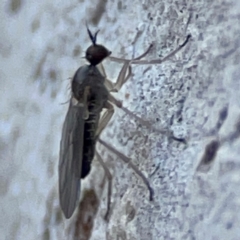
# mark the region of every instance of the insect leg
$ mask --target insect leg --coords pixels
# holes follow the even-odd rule
[[[120,108],[126,113],[130,116],[134,118],[141,124],[144,126],[149,127],[147,128],[152,128],[152,126],[150,122],[145,120],[140,117],[139,117],[135,114],[126,108],[122,106],[122,102],[116,99],[113,95],[109,94],[109,101],[115,105],[119,108]],[[161,130],[157,129],[158,130],[155,130],[161,134],[165,134],[168,132],[165,130]]]
[[[119,108],[120,108],[126,113],[130,116],[136,119],[139,123],[148,128],[152,128],[152,126],[151,122],[145,120],[140,117],[139,117],[135,114],[123,106],[122,107],[122,102],[116,99],[113,95],[109,94],[109,101],[115,105]],[[169,134],[171,135],[168,130],[164,129],[153,129],[160,134],[165,134],[163,135]]]
[[[151,202],[153,199],[154,191],[151,187],[149,182],[147,179],[139,169],[132,163],[130,158],[126,157],[126,156],[115,149],[102,140],[98,138],[99,136],[110,120],[114,112],[114,109],[112,105],[108,102],[107,103],[104,108],[108,108],[107,112],[105,112],[99,124],[98,131],[97,129],[96,137],[100,143],[106,147],[115,154],[120,157],[123,161],[129,165],[142,180],[147,187],[149,191],[149,198]],[[112,191],[112,176],[109,170],[98,152],[96,150],[96,155],[98,160],[104,169],[109,182],[108,187],[107,207],[107,211],[104,218],[107,221],[109,217],[110,212],[110,208]],[[110,100],[117,105],[118,105],[120,101],[119,101],[112,96],[110,95],[111,96],[109,100]]]
[[[149,191],[149,198],[151,202],[153,199],[154,191],[150,185],[149,181],[147,179],[139,169],[132,163],[130,158],[126,157],[125,155],[121,153],[111,146],[101,139],[99,137],[98,141],[112,152],[118,156],[133,169],[135,173],[139,176],[147,187]]]
[[[119,58],[124,64],[118,76],[116,83],[113,83],[109,80],[108,80],[104,69],[102,65],[101,68],[102,72],[106,78],[105,83],[110,92],[118,92],[124,84],[125,84],[132,74],[132,70],[131,65],[132,61],[137,61],[144,57],[148,54],[151,49],[153,45],[150,45],[149,47],[144,53],[137,57],[131,60],[128,60]],[[111,56],[110,58],[112,58]]]
[[[169,138],[182,143],[187,144],[187,143],[185,139],[175,137],[169,129],[157,129],[153,128],[153,127],[150,121],[147,121],[138,116],[123,106],[122,107],[122,102],[118,100],[113,96],[110,93],[109,96],[109,101],[111,102],[115,105],[120,108],[126,113],[130,116],[134,118],[142,125],[147,127],[148,128],[154,129],[154,131],[160,133],[158,134],[168,135]]]
[[[126,81],[128,80],[131,75],[132,71],[131,70],[131,64],[138,64],[142,65],[149,64],[160,64],[166,61],[173,56],[185,46],[191,37],[191,35],[188,35],[183,43],[177,48],[165,57],[162,59],[144,60],[140,60],[148,54],[151,49],[153,45],[150,45],[149,47],[144,53],[137,57],[133,59],[128,59],[118,58],[111,56],[110,55],[109,59],[116,62],[124,62],[124,64],[118,76],[117,80],[115,84],[111,83],[111,81],[106,78],[105,84],[111,92],[118,92]],[[104,76],[106,77],[106,74],[104,69],[101,65],[101,68],[103,71]]]
[[[107,210],[104,218],[107,222],[109,218],[110,208],[111,201],[112,189],[112,175],[109,170],[108,167],[107,167],[99,153],[96,150],[96,156],[98,160],[102,166],[108,179],[108,188],[107,205]]]
[[[102,63],[101,62],[98,66],[98,68],[105,78],[105,82],[104,84],[110,93],[111,92],[118,92],[118,90],[115,85],[117,84],[115,83],[114,83],[110,80],[107,78],[107,75],[104,68]],[[121,71],[121,73],[123,69],[122,67]],[[125,71],[126,73],[127,68]],[[130,75],[129,76],[130,78]]]
[[[134,118],[141,123],[141,124],[150,128],[152,127],[150,122],[148,121],[146,121],[136,115],[132,112],[126,108],[122,106],[122,102],[121,101],[116,99],[113,95],[109,94],[109,101],[115,105],[119,108],[120,108],[126,113],[130,116]],[[166,134],[166,131],[158,130],[158,132],[162,134]]]
[[[99,153],[96,150],[96,155],[98,160],[104,169],[109,182],[108,185],[108,189],[107,206],[107,210],[104,218],[107,222],[108,220],[110,211],[110,207],[112,191],[112,176],[109,170],[104,162],[101,157]],[[102,117],[99,124],[96,134],[96,138],[97,140],[99,136],[110,120],[114,112],[114,108],[112,104],[108,102],[107,102],[104,107],[108,109],[107,110]]]
[[[117,82],[115,84],[113,83],[109,80],[107,78],[105,70],[102,64],[99,64],[99,69],[106,79],[105,80],[105,85],[110,92],[118,92],[118,91],[122,86],[129,78],[131,75],[131,66],[128,60],[123,66],[119,74]],[[133,113],[124,107],[122,106],[122,102],[116,99],[113,95],[109,94],[109,101],[113,103],[115,105],[120,108],[125,112],[136,119],[143,125],[148,126],[146,127],[151,127],[151,124],[147,121],[144,120]],[[138,59],[146,55],[149,50],[149,48],[145,53],[138,57]],[[126,77],[126,75],[127,69],[128,67],[128,73]],[[165,135],[165,130],[164,132],[160,131],[160,133],[164,133]]]
[[[132,73],[131,64],[130,66],[131,62],[132,61],[125,61],[125,62],[119,74],[116,82],[113,86],[113,89],[109,91],[115,92],[118,92],[121,88],[127,81],[130,77]]]
[[[173,56],[185,46],[188,42],[191,37],[190,33],[186,38],[184,42],[180,45],[173,51],[162,59],[144,60],[140,60],[140,58],[142,58],[147,54],[142,54],[142,55],[134,59],[124,59],[111,56],[108,58],[113,61],[118,62],[130,61],[131,64],[139,64],[143,65],[150,64],[160,64],[166,61]],[[148,51],[145,52],[148,53]]]
[[[127,59],[115,57],[113,56],[109,56],[109,59],[115,62],[124,63],[122,62],[128,61],[132,62],[133,61],[137,61],[144,57],[149,53],[153,46],[153,44],[150,44],[150,45],[146,51],[142,54],[135,58],[131,59]]]
[[[105,70],[102,64],[103,63],[99,64],[99,69],[103,75],[106,79],[105,82],[105,84],[107,88],[110,92],[118,92],[126,81],[129,79],[132,73],[131,64],[131,63],[134,59],[135,61],[139,60],[147,55],[151,49],[153,45],[151,44],[147,50],[144,53],[137,57],[131,60],[121,59],[123,58],[116,58],[121,61],[119,62],[124,62],[124,64],[118,76],[116,83],[112,83],[107,77]],[[110,59],[114,58],[115,60],[115,57],[110,57]]]
[[[106,102],[105,106],[103,107],[107,109],[107,110],[103,115],[102,117],[95,135],[96,139],[97,139],[110,120],[114,112],[114,108],[112,104],[110,102]]]

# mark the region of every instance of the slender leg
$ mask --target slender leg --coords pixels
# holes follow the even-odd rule
[[[114,83],[110,80],[108,79],[104,68],[102,64],[103,63],[99,64],[98,68],[105,78],[105,85],[109,91],[110,92],[118,92],[121,88],[124,83],[128,80],[132,73],[131,68],[130,62],[128,61],[126,61],[123,66],[118,76],[116,83]],[[126,75],[127,73],[127,77]]]
[[[104,106],[107,110],[102,117],[99,124],[96,134],[96,139],[97,139],[110,120],[114,112],[114,108],[112,104],[108,102],[107,102],[105,106]]]
[[[117,92],[114,87],[114,82],[113,84],[111,80],[110,82],[110,80],[106,78],[105,81],[105,85],[107,88],[109,92]]]
[[[110,55],[109,59],[116,62],[123,62],[124,64],[118,76],[116,83],[111,83],[111,81],[107,79],[106,73],[102,65],[100,67],[104,76],[106,77],[106,85],[110,92],[118,92],[126,81],[128,80],[131,75],[132,71],[131,70],[131,64],[139,64],[143,65],[148,64],[160,64],[166,61],[173,56],[185,46],[191,37],[191,35],[188,35],[186,39],[183,44],[182,44],[176,49],[162,59],[146,60],[141,60],[141,58],[145,57],[149,52],[151,49],[153,45],[149,45],[151,46],[141,55],[133,59],[128,59],[118,58],[111,56]]]
[[[141,124],[144,126],[149,127],[147,128],[152,128],[152,126],[150,122],[149,121],[145,121],[145,120],[139,117],[135,114],[126,108],[122,106],[122,102],[121,101],[116,99],[115,97],[110,94],[109,95],[109,101],[115,105],[119,108],[120,108],[126,113],[130,116],[134,118]],[[166,134],[166,131],[161,130],[157,129],[158,130],[155,130],[161,134]]]
[[[99,142],[106,147],[111,151],[118,156],[133,169],[135,173],[139,176],[147,187],[149,192],[149,200],[152,201],[153,201],[154,191],[150,185],[149,181],[147,179],[139,169],[132,163],[130,158],[127,157],[123,154],[119,152],[115,149],[109,145],[101,139],[98,139]],[[107,166],[104,162],[97,150],[96,152],[96,156],[98,160],[102,166],[108,179],[108,184],[107,203],[107,210],[105,215],[104,218],[107,222],[109,220],[111,203],[112,189],[112,175],[109,170]]]
[[[117,79],[116,83],[114,84],[107,79],[106,73],[101,63],[99,66],[99,68],[102,74],[105,76],[106,80],[105,84],[109,91],[115,92],[119,91],[124,83],[128,80],[131,75],[131,64],[130,66],[132,60],[124,60],[125,62],[121,70]],[[106,147],[118,156],[133,169],[138,176],[142,179],[144,183],[147,187],[149,191],[149,198],[151,202],[153,199],[154,192],[149,183],[147,179],[139,169],[132,163],[131,163],[130,159],[100,139],[98,139],[100,143]],[[109,181],[108,190],[107,211],[105,216],[105,220],[107,220],[109,216],[112,190],[112,176],[109,170],[98,152],[96,152],[97,157],[100,163],[104,169],[106,174]],[[108,101],[106,105],[107,110],[102,117],[96,135],[97,139],[110,120],[114,112],[114,108]],[[110,93],[109,96],[109,101],[111,102],[129,114],[135,117],[142,122],[142,119],[136,116],[127,109],[122,107],[122,102],[113,97]],[[150,50],[152,46],[150,46],[148,50],[143,54],[133,60],[137,61],[146,55]]]
[[[101,139],[99,137],[98,141],[103,145],[106,147],[112,152],[118,156],[133,169],[135,173],[139,176],[147,187],[149,191],[149,198],[151,202],[153,199],[154,191],[151,187],[149,181],[147,179],[139,169],[132,163],[130,158],[126,157],[125,155],[121,153],[111,146]]]
[[[153,44],[151,44],[145,52],[139,56],[133,59],[129,59],[119,58],[113,56],[109,56],[109,59],[116,62],[122,63],[126,61],[131,61],[129,62],[136,61],[137,61],[144,57],[149,53],[153,46]]]
[[[107,77],[107,75],[104,67],[102,63],[101,61],[101,63],[97,65],[97,67],[101,73],[106,79]],[[113,83],[112,82],[112,84],[113,84]]]
[[[105,70],[102,64],[102,63],[98,65],[98,67],[100,71],[106,79],[105,81],[105,85],[110,92],[118,92],[121,88],[124,83],[129,79],[132,73],[131,66],[131,62],[133,61],[137,61],[144,57],[148,54],[151,49],[153,45],[150,45],[148,49],[144,53],[137,57],[131,60],[127,60],[119,58],[120,62],[124,62],[124,64],[118,76],[116,83],[112,83],[107,77]],[[110,57],[110,59],[115,59],[114,57]]]
[[[96,150],[96,155],[98,160],[102,166],[108,179],[108,187],[107,204],[107,210],[104,218],[107,222],[109,220],[110,208],[111,203],[112,187],[112,175],[98,152]]]
[[[118,76],[116,83],[112,83],[109,79],[108,81],[105,70],[102,64],[98,64],[100,65],[98,67],[100,71],[106,79],[105,81],[105,85],[110,92],[118,92],[126,81],[129,79],[132,73],[131,64],[130,66],[131,62],[130,60],[126,60]],[[113,103],[115,105],[120,108],[125,112],[136,119],[143,125],[148,126],[146,127],[151,127],[151,125],[148,121],[144,121],[144,120],[133,113],[124,107],[122,106],[122,102],[118,100],[113,96],[110,93],[109,95],[109,101]],[[148,50],[138,57],[133,59],[136,60],[140,59],[145,56],[146,56],[152,47],[152,45],[147,49]],[[161,130],[160,133],[162,132]]]
[[[122,106],[122,102],[118,100],[113,96],[110,93],[109,96],[109,102],[106,103],[105,107],[107,110],[102,117],[99,124],[96,134],[96,138],[98,138],[101,133],[108,123],[114,113],[114,108],[112,104],[110,103],[112,103],[123,110],[125,112],[131,116],[135,118],[143,125],[148,126],[146,127],[151,127],[151,124],[147,121],[145,121],[141,118],[137,116],[133,113],[124,107]],[[165,131],[157,130],[159,133],[164,134],[167,132]]]
[[[149,47],[147,51],[140,56],[136,58],[131,60],[112,57],[110,59],[117,62],[125,62],[118,76],[117,80],[115,84],[108,80],[104,69],[101,63],[99,66],[100,70],[106,79],[105,84],[107,88],[110,92],[118,92],[126,81],[128,80],[131,75],[131,64],[159,64],[167,60],[174,55],[183,47],[186,45],[191,36],[188,35],[184,43],[178,47],[178,48],[162,59],[157,59],[148,61],[146,60],[140,60],[151,50],[152,46]],[[154,191],[151,187],[149,182],[140,170],[132,163],[130,158],[127,157],[105,142],[99,138],[99,136],[110,120],[114,112],[114,109],[111,103],[107,102],[106,106],[107,110],[104,114],[99,125],[96,135],[96,137],[100,143],[106,147],[111,151],[118,156],[133,169],[135,173],[139,176],[147,187],[149,192],[149,198],[151,202],[153,199]],[[106,174],[109,181],[108,188],[107,207],[107,211],[105,216],[105,220],[107,220],[109,216],[112,190],[112,176],[109,170],[98,152],[96,152],[97,157],[100,163],[104,169]],[[138,118],[142,123],[142,119],[136,116],[128,110],[122,107],[122,103],[116,99],[110,94],[109,97],[109,101],[121,108],[126,112],[131,115]]]
[[[113,96],[110,93],[109,95],[109,102],[106,103],[105,108],[107,108],[107,110],[102,117],[99,124],[96,134],[96,138],[98,138],[101,133],[108,123],[114,113],[114,108],[112,104],[110,103],[112,103],[123,110],[125,112],[138,121],[143,125],[150,128],[152,127],[150,122],[148,121],[146,121],[136,115],[124,107],[122,106],[122,102],[118,100]],[[167,132],[166,130],[162,130],[156,129],[155,131],[160,133],[161,134],[166,134]]]
[[[123,66],[118,76],[116,83],[115,82],[114,87],[112,91],[118,92],[120,90],[124,83],[126,83],[128,79],[129,79],[132,73],[131,64],[130,66],[131,62],[130,61],[126,61]]]
[[[105,85],[107,88],[109,92],[113,92],[114,90],[113,91],[114,87],[114,83],[107,78],[107,75],[104,67],[102,63],[102,61],[97,67],[101,73],[105,78]]]
[[[118,76],[116,83],[112,83],[111,81],[107,79],[106,73],[102,65],[101,66],[102,72],[106,79],[105,85],[109,90],[111,92],[118,92],[126,81],[128,80],[131,75],[131,64],[160,64],[165,61],[166,61],[173,56],[185,46],[191,37],[191,35],[188,35],[183,44],[182,44],[176,49],[162,59],[158,59],[147,61],[149,60],[140,60],[148,54],[152,47],[152,45],[141,55],[139,57],[132,59],[125,59],[113,57],[110,56],[109,59],[118,62],[124,62],[124,64]],[[151,127],[151,123],[148,121],[146,121],[136,115],[127,109],[122,106],[122,104],[111,95],[110,94],[109,100],[114,104],[122,109],[122,110],[136,119],[143,125],[149,127]],[[161,133],[159,134],[164,134],[168,133],[170,136],[169,131],[163,130],[155,129],[155,131]],[[180,139],[176,139],[173,137],[174,140],[178,140]]]
[[[113,95],[109,94],[109,98],[108,98],[110,102],[117,106],[118,108],[122,108],[122,101],[116,99]]]
[[[140,60],[148,54],[152,47],[152,45],[141,55],[139,57],[132,59],[126,59],[118,58],[110,56],[110,60],[118,62],[124,62],[124,64],[118,76],[117,80],[115,84],[112,83],[108,80],[106,80],[106,85],[111,92],[118,92],[126,81],[128,80],[132,73],[131,68],[131,64],[160,64],[166,61],[173,56],[185,46],[189,40],[191,36],[192,35],[188,35],[186,39],[183,44],[182,44],[176,49],[162,59],[156,59],[148,61],[149,60]],[[106,73],[102,65],[100,67],[102,70],[103,75],[107,78]]]
[[[161,129],[155,129],[153,127],[150,121],[147,121],[138,116],[126,108],[122,106],[122,102],[121,101],[116,99],[115,97],[110,94],[109,95],[109,101],[115,105],[130,116],[134,118],[142,125],[152,129],[156,132],[158,132],[160,134],[169,134],[169,131]]]
[[[126,108],[122,106],[122,102],[121,101],[116,99],[113,95],[109,94],[109,101],[115,105],[119,108],[120,108],[126,113],[137,120],[140,123],[145,126],[149,128],[151,128],[152,127],[150,122],[148,121],[146,121],[136,115]],[[158,133],[162,133],[165,134],[165,132],[161,131]]]
[[[132,59],[124,59],[111,56],[110,55],[109,59],[116,62],[120,62],[130,61],[131,64],[138,64],[142,65],[151,64],[160,64],[166,61],[173,56],[185,46],[191,37],[191,35],[188,35],[185,40],[183,44],[180,45],[180,46],[165,57],[162,59],[144,60],[140,60],[140,58],[142,58],[147,54],[143,54],[139,57],[131,60]],[[145,52],[148,53],[148,51]]]
[[[124,84],[125,84],[132,74],[131,62],[132,63],[134,61],[139,61],[139,60],[147,55],[151,49],[153,45],[150,45],[149,47],[144,53],[137,57],[131,60],[121,59],[124,64],[118,76],[117,80],[115,84],[113,84],[113,88],[109,91],[114,92],[118,92]],[[112,59],[112,57],[109,58]]]

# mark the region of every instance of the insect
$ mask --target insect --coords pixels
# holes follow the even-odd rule
[[[115,99],[110,92],[114,92],[118,91],[131,75],[131,64],[151,64],[160,63],[172,56],[186,44],[189,38],[189,35],[184,43],[162,60],[143,61],[139,60],[148,53],[151,47],[143,54],[137,58],[128,60],[119,58],[111,57],[112,61],[125,62],[120,72],[116,83],[114,84],[107,80],[104,70],[100,71],[97,66],[106,58],[110,56],[111,52],[102,45],[96,44],[98,31],[93,35],[87,26],[88,34],[93,44],[86,50],[85,58],[91,64],[82,66],[75,73],[71,82],[71,90],[72,94],[66,117],[63,125],[62,134],[60,145],[59,176],[59,188],[60,206],[66,218],[70,218],[75,210],[79,200],[81,179],[86,177],[89,173],[91,168],[91,163],[95,154],[95,146],[99,136],[111,118],[114,112],[114,108],[111,103],[122,108],[121,102]],[[153,191],[144,175],[131,164],[130,164],[134,170],[143,180],[150,192],[150,200],[152,200]],[[106,111],[100,119],[100,114],[104,108]],[[124,158],[122,154],[123,161],[129,161]],[[102,145],[106,144],[101,140]]]

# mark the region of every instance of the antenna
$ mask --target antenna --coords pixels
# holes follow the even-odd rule
[[[86,21],[86,25],[88,33],[88,34],[94,46],[95,44],[96,46],[97,35],[100,30],[96,30],[98,31],[94,34],[94,37],[93,35],[89,28],[88,29],[88,25]]]

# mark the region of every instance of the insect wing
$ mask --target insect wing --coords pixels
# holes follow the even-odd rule
[[[63,212],[66,218],[70,218],[75,210],[77,203],[79,199],[80,191],[80,183],[82,167],[82,155],[84,132],[84,106],[74,105],[71,100],[69,107],[64,123],[62,132],[62,136],[60,146],[59,176],[59,188],[60,204]]]

